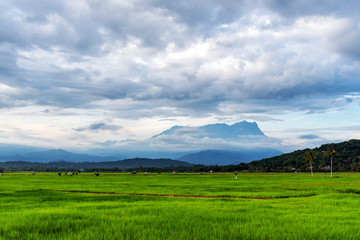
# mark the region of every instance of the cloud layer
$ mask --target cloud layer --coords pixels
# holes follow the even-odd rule
[[[170,1],[158,0],[106,1],[88,0],[51,2],[43,0],[28,1],[5,0],[0,3],[0,108],[7,109],[39,107],[61,111],[72,108],[77,114],[104,111],[103,116],[86,121],[80,121],[72,127],[73,134],[106,130],[116,131],[121,129],[122,123],[110,123],[115,119],[138,120],[156,118],[168,119],[175,117],[201,118],[215,116],[219,119],[239,115],[255,115],[259,118],[276,119],[276,115],[291,111],[316,112],[342,108],[359,101],[360,83],[360,51],[358,47],[360,40],[360,21],[358,13],[360,6],[358,1],[286,1],[279,0],[263,1],[234,0],[218,1]]]

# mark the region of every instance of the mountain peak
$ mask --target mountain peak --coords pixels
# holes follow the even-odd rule
[[[265,136],[265,135],[259,128],[256,122],[252,122],[242,121],[231,125],[223,124],[225,123],[211,124],[207,125],[200,127],[200,128],[205,130],[209,136],[207,137],[214,138],[236,138],[240,136],[249,135]]]
[[[152,137],[155,138],[164,135],[188,135],[197,138],[214,138],[231,139],[235,139],[240,137],[249,136],[257,136],[266,137],[264,133],[261,131],[256,122],[251,122],[244,121],[238,122],[231,125],[223,123],[218,123],[205,125],[196,127],[182,126],[174,126],[167,130],[166,130],[159,134]]]

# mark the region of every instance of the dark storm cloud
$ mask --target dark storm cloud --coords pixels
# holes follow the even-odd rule
[[[348,17],[349,15],[356,16],[358,15],[358,11],[360,7],[360,2],[356,0],[349,0],[342,2],[335,0],[294,0],[290,1],[284,0],[271,0],[267,1],[263,1],[265,6],[267,6],[274,11],[283,15],[289,18],[295,18],[300,16],[319,15],[333,15],[344,16]]]
[[[23,105],[38,105],[63,107],[112,109],[120,116],[132,118],[159,116],[197,116],[231,114],[235,112],[244,113],[272,113],[287,109],[311,111],[343,106],[351,102],[345,95],[360,93],[359,74],[359,53],[360,29],[358,13],[360,5],[357,1],[282,1],[278,0],[264,1],[233,0],[219,1],[163,1],[159,0],[109,1],[64,1],[54,2],[37,0],[30,3],[25,1],[1,1],[0,6],[0,82],[3,86],[0,107],[7,107]],[[90,126],[79,130],[94,130]],[[114,106],[117,101],[123,101],[120,105]],[[329,98],[334,104],[328,104]]]
[[[74,130],[79,132],[88,131],[102,131],[106,130],[111,131],[116,131],[122,128],[121,126],[109,124],[101,122],[99,123],[94,123],[86,127],[83,127],[75,129]]]
[[[320,139],[320,137],[316,135],[310,134],[306,135],[303,135],[299,136],[299,139],[311,140],[316,139]]]

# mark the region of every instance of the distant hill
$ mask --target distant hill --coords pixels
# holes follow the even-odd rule
[[[0,161],[19,161],[40,162],[50,162],[57,161],[80,162],[100,162],[120,160],[122,159],[119,157],[103,157],[95,156],[84,154],[79,154],[66,151],[61,149],[53,150],[33,152],[22,155],[17,154],[17,155],[8,156],[4,157],[0,157]]]
[[[48,168],[71,169],[89,169],[112,168],[116,168],[121,169],[143,167],[172,167],[182,166],[189,167],[193,164],[176,160],[168,159],[156,159],[138,158],[133,159],[129,159],[117,161],[101,162],[69,162],[65,161],[49,162],[36,162],[14,161],[0,162],[0,168],[6,168],[4,169],[13,168],[23,169],[26,168]]]
[[[0,156],[6,156],[19,155],[23,155],[32,152],[43,151],[47,150],[44,148],[36,147],[24,145],[12,144],[8,144],[0,143]]]
[[[154,159],[140,158],[136,158],[134,159],[127,159],[117,162],[119,163],[124,167],[129,167],[129,168],[142,166],[143,167],[166,167],[175,166],[173,167],[182,166],[190,166],[194,165],[183,161],[168,159]]]
[[[187,162],[194,164],[211,165],[230,165],[242,163],[246,163],[251,161],[261,159],[265,157],[273,156],[281,154],[281,152],[277,150],[273,149],[261,148],[255,149],[248,149],[237,152],[238,151],[216,150],[207,150],[196,153],[189,154],[179,158],[179,160]]]
[[[314,165],[315,169],[321,169],[329,165],[330,165],[330,158],[323,153],[329,150],[332,145],[337,153],[333,159],[333,167],[334,171],[360,171],[360,140],[351,140],[339,143],[325,144],[313,149],[307,149],[299,150],[292,152],[269,158],[264,159],[257,161],[251,162],[251,165],[260,169],[276,170],[280,170],[284,169],[293,168],[300,170],[308,169],[306,168],[308,167],[305,163],[304,157],[306,151],[311,150],[313,151],[316,158]]]
[[[28,159],[30,160],[28,161],[45,162],[59,161],[80,162],[99,162],[110,161],[119,160],[121,159],[116,159],[112,157],[101,157],[84,154],[79,154],[70,152],[60,149],[55,149],[57,150],[53,150],[38,152],[33,152],[25,155],[24,157]]]

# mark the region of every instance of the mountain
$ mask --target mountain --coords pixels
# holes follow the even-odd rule
[[[133,159],[127,159],[120,161],[117,162],[120,163],[122,167],[128,167],[130,168],[142,166],[143,167],[167,167],[174,166],[172,167],[183,166],[190,166],[194,165],[183,161],[168,159],[154,159],[140,158],[137,158]]]
[[[148,139],[140,141],[132,140],[107,141],[105,143],[97,143],[93,149],[83,150],[79,153],[73,153],[60,149],[52,150],[27,147],[22,148],[20,145],[15,145],[9,146],[11,151],[6,150],[7,146],[0,144],[0,161],[23,161],[40,162],[59,161],[82,162],[100,162],[113,161],[131,158],[149,158],[158,159],[162,158],[179,159],[183,156],[186,161],[199,164],[227,164],[255,160],[280,154],[280,152],[270,148],[275,148],[280,147],[280,142],[276,139],[270,138],[263,133],[256,122],[241,121],[233,124],[218,123],[199,126],[174,126]],[[225,152],[201,152],[209,149],[219,149]],[[185,155],[197,153],[197,154],[185,157]]]
[[[277,150],[273,149],[265,148],[259,148],[257,149],[244,149],[238,152],[237,151],[217,150],[207,150],[196,153],[189,154],[179,158],[179,160],[187,162],[194,164],[211,165],[229,165],[243,163],[247,163],[251,161],[260,159],[281,154],[281,152]]]
[[[122,160],[117,157],[103,157],[95,156],[84,154],[79,154],[66,151],[61,149],[52,150],[37,152],[33,152],[22,155],[16,154],[18,155],[6,156],[0,157],[0,161],[17,161],[40,162],[49,162],[57,161],[80,162],[102,162],[109,161]]]
[[[23,156],[19,154],[14,154],[16,155],[8,156],[1,156],[0,158],[0,162],[11,161],[28,161],[28,159]]]
[[[26,158],[30,161],[37,162],[47,162],[58,161],[63,160],[61,161],[79,162],[83,162],[87,161],[92,162],[109,161],[114,160],[118,160],[120,159],[107,158],[103,157],[93,156],[85,154],[78,154],[69,152],[61,149],[56,149],[58,150],[52,150],[40,152],[35,152],[29,153],[24,156]]]
[[[182,134],[186,135],[190,135],[197,138],[210,138],[231,139],[235,139],[240,137],[249,136],[260,136],[265,137],[265,134],[261,131],[256,122],[252,122],[242,121],[232,125],[228,125],[224,123],[209,124],[207,125],[197,127],[175,126],[167,130],[166,130],[159,134],[152,137],[152,138],[156,138],[160,136],[167,135]]]
[[[11,144],[7,144],[1,143],[0,146],[0,156],[4,156],[21,155],[26,154],[32,152],[39,151],[43,151],[46,149],[44,148],[36,147],[24,145]]]
[[[201,126],[174,126],[154,136],[147,142],[149,146],[156,147],[163,152],[171,149],[174,151],[182,150],[184,153],[175,159],[197,164],[203,164],[207,165],[214,164],[222,165],[231,164],[242,162],[248,162],[252,160],[256,160],[281,154],[281,152],[274,149],[280,146],[279,141],[275,139],[267,137],[260,129],[256,122],[241,121],[230,125],[223,123],[210,124]]]
[[[200,127],[205,132],[207,137],[214,138],[235,138],[246,135],[250,135],[265,136],[265,135],[259,128],[256,122],[251,122],[243,121],[233,124],[234,125],[229,125],[221,123],[205,125]]]
[[[314,167],[315,170],[319,170],[328,167],[330,164],[330,158],[323,153],[330,150],[331,147],[333,147],[337,153],[333,158],[333,167],[334,171],[360,171],[360,140],[350,140],[345,142],[337,143],[325,144],[313,149],[307,149],[299,150],[292,152],[269,158],[267,158],[257,161],[251,162],[251,165],[259,169],[276,170],[296,169],[302,171],[308,169],[308,167],[305,162],[304,158],[306,151],[312,150],[316,158],[315,160]]]
[[[69,162],[65,161],[49,162],[36,162],[14,161],[0,162],[0,168],[11,168],[31,170],[35,169],[39,170],[49,168],[58,168],[59,170],[70,169],[74,170],[81,169],[94,169],[115,168],[122,169],[144,167],[157,167],[161,168],[166,167],[175,167],[182,166],[189,167],[193,165],[188,163],[176,160],[168,159],[154,159],[138,158],[133,159],[129,159],[117,161],[101,162]]]

